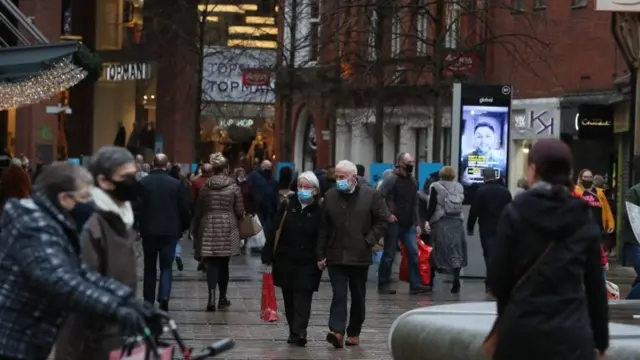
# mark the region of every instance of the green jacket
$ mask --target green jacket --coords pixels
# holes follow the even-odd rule
[[[636,205],[640,206],[640,183],[633,186],[626,191],[624,201],[622,205],[623,209],[623,213],[622,222],[620,230],[620,236],[621,240],[625,243],[637,245],[639,244],[634,234],[630,223],[628,214],[626,208],[626,201]]]

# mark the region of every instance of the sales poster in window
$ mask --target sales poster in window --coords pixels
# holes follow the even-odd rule
[[[483,170],[487,168],[493,169],[496,180],[507,183],[509,120],[511,101],[511,87],[507,85],[467,85],[463,84],[462,89],[461,102],[462,106],[461,113],[459,181],[465,188],[465,200],[470,201],[474,192],[477,187],[483,183]]]

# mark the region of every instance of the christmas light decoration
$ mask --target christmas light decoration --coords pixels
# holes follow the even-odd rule
[[[4,110],[38,103],[51,98],[61,92],[66,90],[80,82],[88,73],[72,63],[71,58],[59,59],[46,69],[37,74],[18,79],[6,80],[0,80],[0,110]]]

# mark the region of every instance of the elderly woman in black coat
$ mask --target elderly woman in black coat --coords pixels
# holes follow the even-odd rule
[[[321,220],[322,210],[320,200],[320,187],[319,180],[313,172],[307,171],[298,176],[296,193],[288,196],[280,205],[276,218],[277,231],[271,234],[267,234],[267,241],[262,252],[262,260],[264,264],[272,264],[275,285],[281,288],[285,306],[285,312],[289,328],[289,334],[288,343],[300,346],[305,346],[307,341],[307,329],[311,312],[312,294],[318,290],[322,272],[318,269],[315,252],[317,236]]]

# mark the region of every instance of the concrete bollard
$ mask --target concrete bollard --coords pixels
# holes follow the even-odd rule
[[[492,326],[496,316],[496,307],[494,302],[476,302],[434,306],[412,310],[398,317],[391,326],[389,337],[389,349],[394,360],[488,360],[482,352],[481,345]],[[610,326],[611,346],[607,353],[607,360],[635,360],[640,359],[640,325],[628,325],[611,322]],[[617,301],[609,303],[613,313],[620,311],[629,312],[629,320],[636,314],[640,314],[640,303],[636,302]]]

